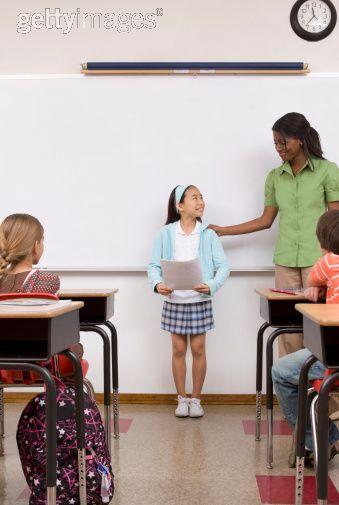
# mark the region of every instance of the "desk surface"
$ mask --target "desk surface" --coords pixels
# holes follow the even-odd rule
[[[82,302],[58,303],[58,302],[52,305],[38,306],[12,306],[8,305],[4,306],[0,306],[0,319],[48,319],[56,317],[73,311],[82,308],[85,304]]]
[[[271,291],[269,288],[261,288],[259,289],[255,289],[255,292],[268,300],[289,300],[302,301],[306,300],[306,299],[303,293],[298,293],[294,295],[290,294],[280,293]]]
[[[321,326],[339,326],[339,305],[335,304],[304,304],[296,304],[295,308],[304,315]]]
[[[75,297],[90,298],[97,297],[99,298],[106,297],[106,298],[117,293],[119,289],[113,288],[109,289],[71,289],[61,290],[58,294],[59,298],[71,297]]]

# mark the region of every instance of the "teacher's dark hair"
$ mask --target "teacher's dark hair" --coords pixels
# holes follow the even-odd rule
[[[339,210],[332,210],[324,213],[320,218],[318,222],[316,231],[318,239],[322,248],[326,250],[335,254],[339,255]]]
[[[168,205],[168,212],[167,219],[165,224],[167,225],[175,222],[180,220],[180,215],[178,211],[176,205],[175,196],[176,188],[179,186],[176,186],[172,191],[169,198]],[[179,203],[183,203],[184,201],[187,190],[193,187],[193,185],[189,185],[184,192],[181,198]],[[201,221],[201,218],[197,218],[198,221]]]
[[[291,137],[300,139],[305,154],[308,160],[313,156],[319,158],[324,159],[319,134],[310,124],[304,115],[296,112],[292,112],[284,115],[274,123],[272,130],[279,133],[284,137]]]

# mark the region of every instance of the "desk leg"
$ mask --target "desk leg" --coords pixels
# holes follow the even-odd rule
[[[317,429],[317,409],[318,395],[316,394],[312,400],[310,409],[311,425],[314,453],[314,470],[316,474],[317,472],[318,458],[318,450]],[[310,391],[314,391],[313,387]]]
[[[302,327],[288,327],[286,328],[279,328],[273,331],[270,335],[267,341],[266,352],[266,362],[267,366],[266,377],[266,394],[267,416],[268,431],[267,440],[267,468],[272,470],[273,466],[273,385],[271,373],[273,365],[273,344],[276,339],[280,334],[293,333],[302,333]]]
[[[339,378],[339,372],[334,373],[324,380],[319,393],[318,402],[318,425],[317,429],[318,449],[318,462],[316,475],[317,481],[317,500],[318,505],[327,505],[328,501],[328,458],[329,436],[329,429],[328,425],[329,421],[328,404],[328,397],[331,387]]]
[[[255,441],[260,441],[261,435],[261,409],[262,405],[261,401],[262,389],[262,375],[263,353],[263,337],[265,330],[270,326],[266,321],[259,329],[257,335],[257,346],[256,369],[256,414],[255,437]]]
[[[80,505],[87,505],[86,478],[86,465],[85,442],[85,433],[84,410],[84,398],[83,375],[80,361],[76,354],[67,349],[62,354],[69,358],[72,362],[75,373],[75,397],[76,417],[77,439],[78,461],[79,487]]]
[[[300,371],[298,401],[298,413],[296,431],[296,469],[295,492],[295,505],[302,505],[303,499],[304,466],[305,454],[305,440],[307,420],[307,408],[308,400],[307,402],[308,393],[307,395],[308,385],[308,374],[310,367],[318,360],[311,354],[305,361]]]
[[[4,394],[3,387],[0,386],[0,455],[1,457],[4,453],[3,438],[4,440]]]
[[[110,321],[106,321],[105,325],[109,328],[111,335],[112,362],[112,368],[113,390],[113,402],[114,424],[114,437],[119,439],[119,384],[118,361],[118,343],[117,332],[115,326]]]
[[[10,362],[5,362],[1,361],[0,366],[2,369],[9,370],[26,370],[35,372],[41,377],[45,384],[46,390],[46,463],[46,475],[47,497],[47,505],[56,505],[56,479],[57,475],[56,470],[56,450],[57,446],[56,433],[56,387],[53,379],[50,373],[47,369],[32,363]]]
[[[81,324],[80,331],[88,332],[89,331],[94,332],[100,335],[103,341],[103,351],[104,373],[104,418],[105,434],[107,446],[111,456],[111,418],[112,420],[111,411],[111,398],[110,400],[111,392],[110,367],[111,366],[110,359],[110,341],[108,336],[106,332],[101,328],[99,326],[86,324]]]

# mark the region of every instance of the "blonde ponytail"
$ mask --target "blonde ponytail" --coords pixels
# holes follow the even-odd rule
[[[8,256],[6,251],[4,251],[1,253],[0,260],[0,280],[2,277],[6,272],[10,264],[10,263],[8,260]]]
[[[26,258],[32,251],[36,242],[41,240],[44,234],[44,230],[40,222],[34,217],[28,214],[12,214],[5,219],[0,226],[0,280],[10,267],[13,267]]]

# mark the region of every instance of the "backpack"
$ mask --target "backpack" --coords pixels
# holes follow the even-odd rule
[[[29,505],[45,505],[47,501],[46,490],[46,442],[45,438],[46,418],[45,406],[46,402],[46,394],[42,393],[33,398],[26,406],[20,418],[16,436],[23,472],[31,492]],[[78,476],[78,460],[76,442],[75,400],[75,389],[61,384],[57,388],[57,505],[69,504],[80,505]],[[100,505],[111,501],[114,491],[114,484],[109,452],[107,448],[104,429],[98,408],[94,401],[84,392],[85,416],[86,479],[87,489],[87,504]]]

